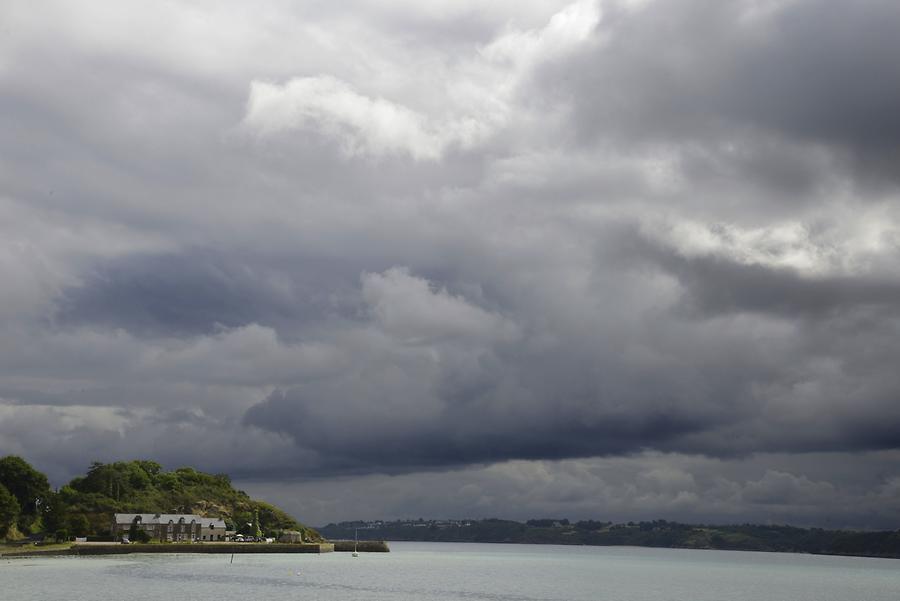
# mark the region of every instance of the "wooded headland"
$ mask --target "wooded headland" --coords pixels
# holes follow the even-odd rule
[[[525,522],[497,519],[471,520],[419,520],[333,522],[318,529],[323,535],[331,539],[345,538],[352,539],[357,531],[360,540],[369,539],[397,541],[473,542],[621,546],[785,552],[900,558],[900,531],[854,531],[796,527],[784,525],[693,525],[660,520],[618,524],[593,520],[571,522],[567,519],[536,519]]]

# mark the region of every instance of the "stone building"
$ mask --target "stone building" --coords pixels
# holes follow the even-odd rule
[[[192,514],[133,514],[115,513],[111,529],[114,537],[128,536],[133,524],[138,528],[146,532],[152,540],[166,542],[224,541],[226,532],[225,522],[221,519],[205,517]]]
[[[202,519],[201,523],[200,536],[200,541],[223,541],[228,540],[228,533],[226,530],[226,523],[220,519],[207,517]]]
[[[303,541],[302,533],[298,531],[290,530],[284,530],[278,538],[278,542],[283,543],[302,543]]]

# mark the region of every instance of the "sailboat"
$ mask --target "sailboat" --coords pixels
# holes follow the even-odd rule
[[[358,528],[355,529],[354,550],[352,554],[352,557],[359,557],[359,554],[357,549],[358,545]]]

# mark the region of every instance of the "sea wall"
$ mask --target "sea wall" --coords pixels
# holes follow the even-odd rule
[[[67,549],[44,551],[37,548],[3,553],[1,557],[61,556],[117,555],[139,553],[173,553],[178,554],[195,553],[218,554],[305,553],[326,553],[334,551],[334,545],[330,543],[274,544],[228,543],[202,543],[188,544],[175,544],[77,544]]]

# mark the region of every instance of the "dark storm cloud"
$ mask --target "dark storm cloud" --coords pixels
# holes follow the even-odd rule
[[[900,8],[893,2],[880,0],[837,4],[825,1],[769,2],[724,2],[690,0],[679,2],[657,2],[640,12],[613,12],[601,28],[604,42],[572,63],[555,68],[547,77],[559,86],[559,94],[572,94],[581,135],[612,136],[621,144],[644,141],[694,142],[720,138],[739,145],[756,131],[832,147],[840,155],[849,155],[857,169],[895,179],[894,165],[900,151],[900,118],[894,108],[900,103],[900,76],[893,58],[900,50],[895,32],[900,23]]]
[[[658,253],[658,265],[677,279],[685,291],[685,305],[702,316],[730,313],[749,312],[767,313],[793,319],[837,317],[860,312],[869,312],[874,316],[888,320],[900,311],[900,282],[893,278],[841,276],[804,276],[795,269],[742,263],[724,258],[704,256],[690,258],[669,253]]]
[[[436,302],[446,294],[405,273],[375,277],[386,289],[374,296],[363,292],[376,318],[370,325],[382,336],[380,348],[357,346],[357,340],[343,340],[353,365],[326,382],[318,381],[275,393],[246,413],[246,423],[293,437],[300,447],[321,454],[308,470],[359,472],[370,468],[388,472],[518,459],[581,457],[631,453],[651,448],[727,457],[763,451],[837,452],[895,448],[898,415],[893,400],[899,381],[887,365],[899,350],[894,322],[900,290],[893,281],[851,277],[809,278],[789,269],[705,256],[693,257],[650,243],[632,227],[607,230],[612,245],[628,251],[599,256],[594,266],[602,274],[592,292],[615,307],[616,297],[637,298],[647,292],[646,288],[603,290],[610,270],[617,269],[620,283],[651,268],[679,283],[668,310],[645,314],[645,325],[628,324],[624,333],[609,325],[586,327],[597,316],[591,312],[575,316],[587,330],[569,332],[554,344],[537,343],[545,334],[531,318],[526,298],[513,299],[502,278],[492,284],[506,316],[517,330],[513,338],[430,339],[418,333],[422,323],[405,324],[404,302]],[[863,362],[853,361],[861,345],[874,344],[879,337],[882,347]],[[380,320],[382,303],[398,303],[391,324]],[[572,309],[560,301],[557,306],[543,306],[544,318]],[[452,297],[455,303],[479,312],[462,297]],[[460,362],[459,353],[468,353],[473,360]],[[429,334],[447,327],[434,322]],[[395,338],[401,330],[410,338]]]
[[[340,290],[351,288],[358,273],[347,270],[347,265],[326,259],[288,260],[283,258],[231,257],[213,252],[196,249],[172,254],[127,256],[95,267],[79,284],[66,290],[58,301],[57,321],[63,326],[92,325],[122,329],[140,336],[170,335],[188,337],[254,324],[272,327],[287,334],[311,320],[321,319],[347,308],[339,305]]]
[[[292,437],[298,445],[320,454],[317,464],[308,467],[314,472],[335,473],[343,472],[356,473],[376,470],[391,473],[518,459],[548,459],[618,454],[631,451],[651,441],[658,446],[665,446],[670,439],[705,426],[682,416],[653,415],[609,416],[594,424],[586,423],[586,416],[576,414],[554,415],[552,411],[540,411],[541,415],[521,416],[525,411],[512,410],[503,416],[490,415],[493,411],[472,399],[457,399],[455,404],[449,402],[435,419],[407,430],[391,431],[391,422],[399,418],[395,413],[362,425],[344,413],[339,404],[326,397],[308,401],[299,389],[274,394],[248,411],[245,417],[246,423]],[[336,415],[315,416],[307,409],[311,402],[336,405]]]
[[[383,513],[502,515],[504,510],[601,518],[682,516],[884,525],[898,517],[896,469],[899,376],[900,237],[895,165],[900,147],[899,9],[895,2],[574,0],[505,2],[267,3],[263,11],[235,1],[158,6],[138,0],[79,6],[11,0],[0,7],[0,88],[0,298],[0,453],[23,453],[60,480],[96,461],[145,456],[266,482],[283,499],[319,497],[297,508],[326,520],[366,513],[348,501],[347,487],[368,486]],[[617,515],[596,516],[597,498]]]

